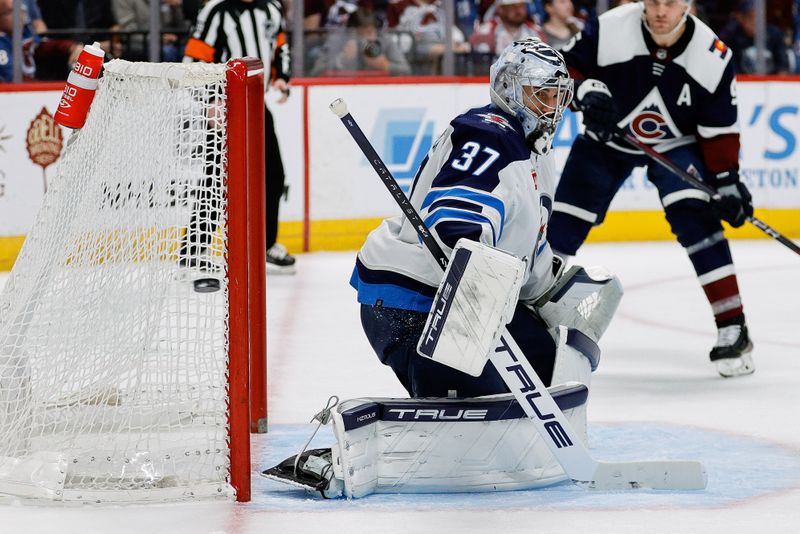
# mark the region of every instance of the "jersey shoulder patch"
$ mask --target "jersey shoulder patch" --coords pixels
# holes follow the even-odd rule
[[[692,16],[695,26],[694,33],[690,42],[682,54],[673,61],[684,68],[688,75],[709,93],[715,93],[732,58],[732,52],[716,35],[711,29],[696,17]]]
[[[477,113],[476,117],[487,123],[498,126],[503,130],[508,130],[513,131],[514,129],[507,118],[494,112],[488,111],[484,113]]]

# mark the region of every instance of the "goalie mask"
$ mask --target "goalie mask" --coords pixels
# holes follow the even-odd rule
[[[525,40],[517,41],[506,47],[490,68],[490,93],[492,103],[508,113],[514,115],[522,124],[527,146],[535,154],[542,155],[549,152],[556,128],[573,96],[573,81],[569,76],[563,57],[555,49],[534,37]]]

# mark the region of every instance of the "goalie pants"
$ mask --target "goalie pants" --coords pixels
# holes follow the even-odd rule
[[[180,258],[196,258],[204,254],[212,240],[218,224],[221,180],[220,171],[224,140],[218,131],[212,131],[207,134],[205,146],[205,180],[202,189],[198,191],[187,234],[182,245]],[[275,244],[277,237],[280,201],[284,191],[285,175],[278,141],[275,130],[273,116],[265,105],[265,129],[264,133],[265,151],[265,177],[266,247],[268,249]]]
[[[382,363],[390,366],[411,397],[451,397],[454,390],[456,397],[474,397],[509,392],[504,382],[493,366],[488,363],[479,377],[473,377],[418,354],[416,348],[426,322],[428,313],[361,304],[361,322],[369,342]],[[545,384],[550,385],[556,353],[556,344],[543,323],[528,307],[518,303],[508,330]]]

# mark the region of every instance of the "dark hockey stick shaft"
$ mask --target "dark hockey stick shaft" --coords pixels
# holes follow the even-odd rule
[[[703,489],[706,485],[705,469],[696,461],[599,462],[592,457],[551,395],[508,331],[505,328],[498,347],[488,358],[526,414],[533,422],[550,451],[569,477],[576,483],[585,483],[600,489],[628,489],[642,487],[651,487],[655,489]],[[422,241],[443,269],[448,265],[448,259],[365,135],[349,113],[343,100],[337,99],[329,107],[338,116],[415,228]]]
[[[654,161],[672,172],[677,176],[694,187],[706,193],[710,196],[712,201],[718,201],[720,197],[719,193],[707,184],[679,167],[668,158],[651,147],[643,143],[631,134],[620,130],[615,134],[628,144],[635,148],[639,149]],[[753,216],[748,216],[747,220],[756,227],[800,256],[800,247],[792,241],[771,227],[763,221]]]
[[[417,233],[443,270],[447,268],[448,262],[447,257],[408,198],[404,193],[395,179],[351,115],[349,113],[339,117],[380,178],[401,209],[403,213],[415,229]],[[338,100],[331,104],[331,110],[335,104]],[[334,113],[338,114],[334,109]]]

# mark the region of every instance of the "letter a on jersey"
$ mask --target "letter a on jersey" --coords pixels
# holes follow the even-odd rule
[[[688,83],[684,83],[676,103],[678,106],[682,105],[691,106],[691,94],[690,89]]]

